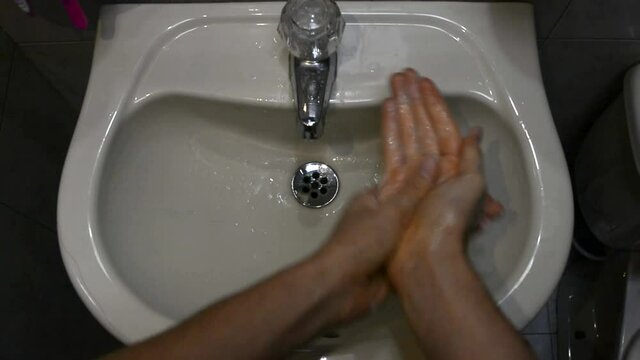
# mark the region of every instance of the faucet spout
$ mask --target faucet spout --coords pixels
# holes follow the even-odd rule
[[[298,128],[304,139],[312,140],[317,139],[322,136],[324,129],[324,125],[334,82],[336,75],[337,54],[335,52],[327,58],[322,60],[303,60],[290,55],[290,76],[297,108]]]
[[[298,128],[304,139],[316,139],[322,136],[324,129],[324,124],[337,71],[337,49],[344,27],[344,21],[338,6],[334,0],[289,0],[283,8],[278,28],[278,32],[285,41],[290,52],[289,61],[289,73],[297,109]]]

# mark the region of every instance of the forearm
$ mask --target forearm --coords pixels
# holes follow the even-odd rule
[[[402,300],[404,308],[410,323],[419,340],[427,358],[435,360],[444,359],[448,360],[469,359],[492,359],[531,360],[535,359],[528,345],[497,307],[463,253],[453,251],[442,255],[430,254],[428,260],[408,264],[403,269],[403,274],[396,276],[395,286]]]
[[[339,285],[340,275],[319,256],[291,267],[264,282],[210,307],[173,329],[149,340],[108,356],[107,359],[138,359],[142,358],[165,359],[267,359],[281,357],[292,347],[310,338],[326,324],[332,314],[314,311]]]

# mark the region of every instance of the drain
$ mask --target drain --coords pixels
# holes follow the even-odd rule
[[[292,180],[292,190],[295,198],[302,206],[313,208],[320,208],[325,206],[332,202],[338,193],[339,187],[339,180],[334,170],[326,164],[318,162],[310,162],[300,166],[297,170]]]

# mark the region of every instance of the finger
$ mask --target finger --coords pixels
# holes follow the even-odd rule
[[[408,92],[406,75],[403,73],[397,73],[393,75],[391,80],[392,90],[397,110],[399,122],[399,131],[405,158],[408,161],[418,158],[420,155],[417,139],[415,125],[410,104],[410,97]]]
[[[464,140],[463,151],[460,169],[461,174],[472,173],[482,173],[482,161],[481,152],[479,146],[479,142],[482,136],[481,128],[474,128]],[[501,215],[503,211],[503,205],[485,192],[482,207],[481,223],[486,224],[490,221]]]
[[[384,181],[389,181],[402,165],[405,161],[400,139],[398,117],[395,101],[392,99],[386,99],[382,108],[382,125],[383,151],[385,171]]]
[[[422,154],[435,156],[439,155],[438,140],[434,131],[428,111],[422,98],[419,86],[419,77],[416,71],[412,69],[405,69],[407,89],[410,97],[411,107],[413,114],[418,146]]]
[[[460,158],[460,174],[482,173],[482,163],[481,152],[479,146],[479,141],[481,136],[481,132],[480,128],[473,128],[468,136],[464,138],[462,146],[462,152]]]
[[[432,156],[426,156],[419,162],[413,163],[407,166],[407,173],[406,178],[401,187],[391,196],[386,199],[394,204],[396,208],[395,210],[400,212],[407,211],[413,211],[418,202],[420,201],[438,179],[438,162],[436,157]]]
[[[422,78],[419,82],[420,91],[424,102],[429,114],[434,131],[437,138],[441,159],[440,164],[440,182],[444,181],[457,174],[459,162],[459,153],[462,140],[457,126],[441,94],[435,85],[430,79]]]
[[[492,220],[498,217],[503,213],[504,209],[503,205],[489,194],[485,194],[485,195],[482,207],[483,211],[483,217],[487,220]]]

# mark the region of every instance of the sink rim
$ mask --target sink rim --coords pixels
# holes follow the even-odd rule
[[[557,282],[566,261],[570,245],[573,211],[568,173],[546,100],[537,59],[537,53],[530,5],[525,4],[399,3],[374,3],[342,2],[341,7],[345,14],[372,12],[384,14],[398,14],[399,4],[404,9],[402,13],[440,14],[455,19],[462,18],[461,23],[474,22],[461,15],[469,9],[502,12],[514,12],[524,24],[525,31],[514,32],[514,45],[506,51],[492,54],[494,68],[511,75],[503,78],[514,111],[528,137],[536,168],[532,179],[539,175],[541,197],[533,199],[540,202],[542,216],[536,252],[529,265],[528,272],[500,305],[518,326],[522,326],[537,312],[553,289],[549,284]],[[125,92],[129,83],[118,78],[108,79],[112,70],[106,61],[95,61],[101,56],[107,56],[118,41],[99,38],[96,46],[92,71],[83,107],[69,151],[60,186],[58,210],[58,223],[60,244],[65,266],[78,293],[97,319],[116,336],[127,343],[139,340],[152,334],[147,329],[160,329],[173,324],[172,320],[150,309],[132,294],[99,257],[101,244],[93,239],[91,214],[95,212],[95,183],[100,174],[103,148],[110,126],[127,114],[126,94],[120,98],[108,98],[97,95],[106,88],[118,94]],[[119,24],[141,15],[144,11],[155,10],[171,15],[163,20],[155,20],[163,26],[177,24],[176,18],[189,19],[214,10],[219,17],[241,14],[253,14],[276,15],[280,13],[281,3],[243,3],[239,4],[217,4],[161,5],[117,5],[104,7],[101,16],[108,19],[109,14],[120,13]],[[144,48],[118,55],[126,58],[118,65],[135,75],[136,62],[148,49]],[[128,44],[151,43],[148,38],[154,39],[158,32],[153,28],[142,31],[131,38]],[[491,32],[481,26],[487,19],[478,19],[479,25],[475,36],[491,46],[492,38],[482,38]],[[509,58],[523,58],[519,66],[527,69],[528,74],[521,73]],[[536,114],[537,121],[527,121],[526,115]],[[130,314],[134,312],[143,313],[144,320]],[[110,304],[99,301],[110,296]],[[125,309],[126,315],[114,313]],[[102,277],[101,284],[96,283],[97,277]],[[128,327],[125,331],[122,325],[125,321]],[[563,217],[563,225],[557,213]],[[524,292],[531,297],[525,299]],[[96,121],[105,118],[109,121]]]

